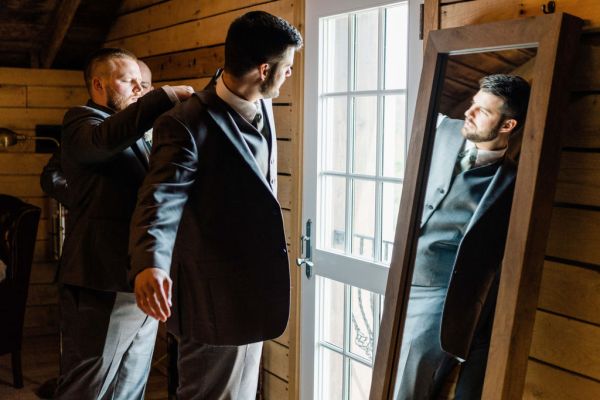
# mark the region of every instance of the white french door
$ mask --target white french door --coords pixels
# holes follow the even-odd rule
[[[303,220],[310,221],[310,240],[304,240],[304,246],[311,244],[310,259],[303,267],[301,317],[301,398],[331,400],[368,399],[371,375],[400,198],[410,123],[416,97],[416,87],[421,67],[421,43],[418,39],[419,0],[390,1],[360,0],[306,0],[304,177]]]

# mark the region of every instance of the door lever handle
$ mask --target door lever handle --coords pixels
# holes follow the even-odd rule
[[[300,252],[301,258],[296,258],[296,265],[299,267],[305,266],[305,273],[308,279],[312,278],[314,264],[312,261],[312,254],[311,231],[311,226],[312,222],[309,218],[306,223],[306,230],[305,235],[302,235],[300,239]]]

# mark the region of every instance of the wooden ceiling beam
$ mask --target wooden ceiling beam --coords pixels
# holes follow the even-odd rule
[[[50,31],[51,33],[49,42],[41,49],[41,68],[50,68],[63,42],[67,32],[72,22],[76,12],[82,0],[62,0],[59,5]]]

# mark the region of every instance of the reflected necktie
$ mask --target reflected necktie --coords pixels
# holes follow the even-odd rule
[[[477,157],[477,147],[472,147],[469,149],[464,151],[459,154],[459,160],[460,172],[464,172],[472,168],[475,164]]]

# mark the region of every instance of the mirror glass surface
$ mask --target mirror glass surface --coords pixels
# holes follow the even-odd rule
[[[418,240],[415,251],[413,276],[394,392],[394,399],[421,399],[452,398],[459,382],[458,390],[478,390],[483,384],[501,262],[510,212],[522,128],[525,119],[512,116],[504,101],[487,90],[480,90],[480,80],[491,75],[506,74],[520,76],[531,85],[536,48],[523,48],[447,55],[433,122],[433,148],[430,159]],[[528,99],[523,104],[520,109],[526,113]],[[519,121],[511,128],[507,120]],[[508,145],[500,137],[508,137]]]

